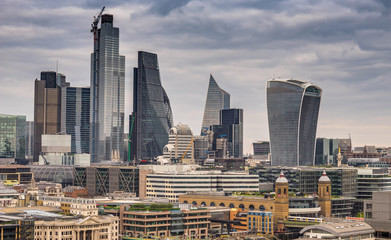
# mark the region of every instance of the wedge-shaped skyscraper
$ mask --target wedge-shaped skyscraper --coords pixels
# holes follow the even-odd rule
[[[319,110],[322,91],[319,87],[309,83],[297,80],[271,80],[267,82],[267,103],[270,141],[272,166],[306,166],[314,164],[316,134]]]
[[[134,68],[133,108],[130,124],[131,126],[131,145],[130,154],[132,160],[149,160],[163,154],[163,148],[168,143],[169,131],[174,125],[172,112],[169,99],[161,83],[157,54],[141,51],[138,54],[138,68]]]
[[[208,90],[204,113],[201,132],[202,136],[208,130],[209,130],[212,125],[216,125],[220,124],[220,111],[224,109],[230,109],[230,94],[219,87],[212,75],[210,75],[209,85]]]
[[[97,22],[94,22],[93,29],[91,30],[94,34],[94,51],[91,55],[91,81],[90,90],[91,94],[90,127],[90,146],[91,162],[98,162],[123,159],[124,132],[125,74],[125,57],[119,54],[119,28],[113,27],[113,15],[103,14],[101,20],[101,28],[97,29]]]

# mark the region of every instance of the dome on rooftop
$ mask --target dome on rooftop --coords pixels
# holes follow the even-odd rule
[[[178,125],[171,128],[170,131],[170,136],[171,134],[174,135],[193,135],[192,130],[187,125],[179,123]]]
[[[322,173],[322,175],[319,179],[318,181],[321,182],[330,182],[331,181],[329,177],[327,175],[325,171]]]
[[[280,176],[277,178],[276,183],[288,183],[287,177],[286,179],[283,172],[284,171],[281,171]]]

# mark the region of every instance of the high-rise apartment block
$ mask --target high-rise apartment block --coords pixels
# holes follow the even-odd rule
[[[61,132],[61,89],[59,85],[57,85],[57,73],[52,71],[45,72],[41,72],[41,80],[35,80],[34,110],[34,155],[33,159],[36,163],[39,159],[39,156],[41,152],[41,136],[44,134],[55,134]],[[62,75],[61,79],[63,80],[62,83],[65,84],[65,76]]]
[[[269,126],[269,130],[271,150],[271,160],[272,166],[300,166],[313,165],[315,156],[315,142],[318,118],[321,97],[322,91],[319,87],[309,83],[297,80],[271,80],[267,82],[267,103]]]
[[[90,87],[83,88],[71,87],[63,87],[61,97],[61,132],[71,135],[71,152],[79,154],[84,153],[89,153],[90,145]]]
[[[140,51],[138,53],[138,68],[134,69],[133,107],[132,119],[133,127],[131,134],[131,147],[130,152],[132,160],[152,159],[158,156],[162,155],[164,146],[168,143],[169,131],[173,126],[173,117],[169,99],[161,83],[157,54]]]
[[[0,158],[14,158],[25,159],[25,132],[26,118],[25,116],[0,114]]]
[[[212,125],[218,125],[220,122],[220,111],[224,109],[230,109],[230,94],[219,87],[212,75],[210,75],[209,85],[208,89],[207,96],[202,124],[201,135],[205,135]]]
[[[101,25],[99,29],[97,27],[98,22],[94,22],[92,31],[94,34],[94,51],[91,55],[91,85],[90,128],[90,144],[91,162],[100,162],[115,159],[123,159],[123,135],[124,129],[125,75],[125,57],[119,54],[119,28],[113,27],[113,15],[105,14],[101,16]]]

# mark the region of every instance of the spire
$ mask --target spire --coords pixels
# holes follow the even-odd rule
[[[288,183],[288,180],[286,179],[284,174],[282,170],[281,169],[280,176],[277,178],[276,183]]]
[[[318,181],[321,182],[330,182],[330,179],[327,175],[325,171],[326,170],[324,170],[321,177],[320,177]]]

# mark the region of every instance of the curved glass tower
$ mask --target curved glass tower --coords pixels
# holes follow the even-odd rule
[[[314,165],[316,133],[319,111],[322,90],[317,86],[306,82],[295,80],[271,80],[267,82],[267,102],[269,129],[272,166],[305,166]]]
[[[169,131],[173,126],[173,117],[169,99],[161,83],[157,54],[140,51],[138,53],[138,68],[134,69],[133,111],[132,115],[134,124],[131,135],[131,148],[130,152],[132,160],[149,160],[163,154],[163,148],[168,143]]]
[[[212,75],[210,75],[209,85],[208,90],[204,113],[201,132],[201,135],[211,128],[209,127],[213,125],[218,125],[220,122],[220,111],[224,109],[230,109],[230,94],[219,87],[217,83],[214,79]]]

